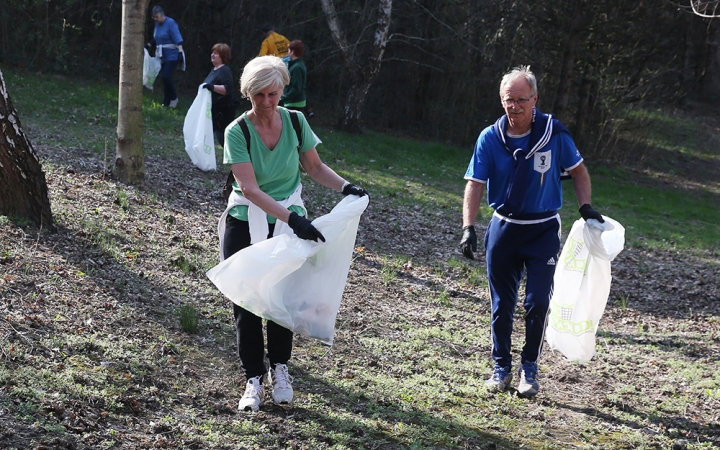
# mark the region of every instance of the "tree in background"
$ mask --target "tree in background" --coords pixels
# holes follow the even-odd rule
[[[38,159],[22,128],[19,118],[7,92],[4,79],[0,71],[0,142],[0,214],[11,216],[18,216],[32,220],[36,225],[55,231],[53,222],[46,180]]]
[[[377,11],[377,24],[371,50],[366,63],[362,67],[355,59],[356,49],[348,44],[335,9],[333,0],[321,0],[322,7],[333,39],[339,49],[343,62],[351,77],[351,85],[347,92],[345,99],[340,111],[337,128],[344,131],[353,132],[361,132],[361,115],[370,87],[380,71],[383,56],[389,37],[392,8],[392,0],[379,0]]]
[[[143,185],[145,178],[145,167],[143,137],[143,116],[142,112],[143,90],[142,76],[144,29],[146,13],[150,0],[123,0],[122,5],[123,18],[122,25],[119,79],[117,141],[115,167],[115,175],[122,182],[132,184]]]

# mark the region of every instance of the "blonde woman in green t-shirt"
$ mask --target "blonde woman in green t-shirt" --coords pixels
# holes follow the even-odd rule
[[[293,126],[289,111],[277,105],[290,79],[287,67],[280,58],[273,56],[261,56],[253,59],[244,67],[240,82],[241,94],[251,102],[252,108],[225,129],[224,164],[230,164],[235,180],[226,211],[220,221],[221,257],[226,258],[252,244],[282,233],[293,233],[301,239],[326,241],[324,237],[309,221],[301,197],[300,166],[313,179],[322,185],[347,195],[368,196],[367,191],[346,181],[321,161],[315,147],[320,141],[311,129],[304,116],[298,112],[300,140]],[[262,403],[264,378],[268,371],[265,365],[265,345],[261,318],[233,303],[236,326],[238,351],[247,380],[246,390],[239,403],[239,410],[257,411]],[[272,398],[275,403],[291,403],[293,398],[292,378],[288,373],[287,363],[291,356],[293,335],[291,331],[269,320],[267,326],[267,354],[270,364],[270,378],[267,383],[272,386]],[[241,122],[247,126],[248,143]]]

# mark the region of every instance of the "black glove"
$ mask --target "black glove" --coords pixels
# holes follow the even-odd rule
[[[346,196],[349,195],[356,195],[361,197],[366,195],[369,196],[369,194],[365,189],[355,186],[357,185],[352,184],[348,184],[344,186],[342,190],[342,194]]]
[[[184,53],[182,52],[178,52],[178,64],[182,64],[184,60]]]
[[[601,214],[592,208],[591,204],[584,204],[578,209],[583,219],[586,221],[589,219],[595,219],[604,224],[604,220]]]
[[[203,87],[211,92],[214,92],[214,85],[207,83],[203,85]]]
[[[463,235],[460,243],[460,247],[462,252],[465,257],[470,259],[474,259],[474,254],[473,252],[477,251],[477,238],[476,231],[474,225],[470,225],[463,228]]]
[[[288,224],[297,236],[302,239],[311,240],[317,242],[318,238],[325,243],[325,239],[321,232],[312,225],[311,221],[304,217],[300,216],[296,212],[291,212],[288,220]]]
[[[154,39],[151,40],[151,41],[146,44],[146,46],[148,49],[152,48],[152,46],[156,45],[156,43]]]

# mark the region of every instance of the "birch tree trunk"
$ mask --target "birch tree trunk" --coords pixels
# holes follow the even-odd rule
[[[364,67],[359,65],[354,59],[352,50],[348,44],[335,9],[333,0],[321,0],[322,7],[333,39],[338,47],[345,66],[350,75],[351,85],[347,93],[337,124],[339,130],[356,133],[361,133],[361,114],[368,92],[380,69],[384,52],[388,41],[391,21],[392,0],[379,0],[377,27],[375,31],[372,50]]]
[[[13,106],[6,88],[2,72],[0,72],[0,214],[10,216],[18,216],[32,220],[36,225],[54,231],[53,221],[46,180],[35,151],[23,131],[17,112]]]
[[[144,27],[149,0],[122,0],[122,7],[123,18],[122,22],[119,85],[118,117],[115,174],[118,180],[125,183],[140,185],[144,185],[145,169],[143,137],[142,92],[143,87],[142,80]]]

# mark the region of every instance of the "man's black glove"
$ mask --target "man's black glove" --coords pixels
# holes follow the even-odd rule
[[[203,87],[211,92],[214,92],[214,85],[207,83],[203,85]]]
[[[321,232],[312,225],[311,221],[304,217],[300,216],[295,212],[291,212],[288,220],[288,224],[297,236],[301,238],[301,239],[310,240],[317,242],[318,238],[325,243],[325,239]]]
[[[346,196],[349,195],[356,195],[361,197],[366,195],[369,196],[369,193],[364,189],[357,186],[353,184],[347,184],[343,187],[342,192],[342,194]]]
[[[584,204],[578,209],[583,219],[586,221],[589,219],[595,219],[604,224],[604,220],[601,214],[592,208],[591,204]]]
[[[182,52],[178,52],[178,64],[182,64],[184,60],[184,53]]]
[[[149,49],[156,44],[155,40],[154,39],[152,40],[146,44],[146,47]]]
[[[462,252],[465,257],[470,259],[474,259],[474,254],[473,252],[477,251],[477,238],[476,231],[474,225],[470,225],[463,228],[463,235],[460,243],[460,247]]]

